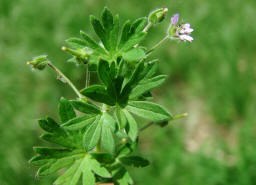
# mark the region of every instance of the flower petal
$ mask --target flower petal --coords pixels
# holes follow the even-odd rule
[[[180,40],[192,42],[194,40],[193,37],[192,37],[188,35],[179,35]]]
[[[179,14],[177,13],[175,14],[174,15],[171,19],[171,23],[174,25],[176,25],[178,22],[179,18]]]

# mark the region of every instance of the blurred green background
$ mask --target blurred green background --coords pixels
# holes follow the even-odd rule
[[[174,122],[164,129],[153,127],[144,132],[140,138],[139,152],[143,154],[152,161],[152,165],[146,168],[130,170],[137,185],[256,185],[256,129],[255,125],[256,105],[256,87],[255,83],[256,75],[256,26],[255,22],[256,0],[178,0],[159,0],[155,1],[149,0],[54,0],[0,0],[0,185],[44,185],[51,184],[53,176],[39,179],[35,176],[35,169],[28,164],[28,160],[33,156],[32,146],[42,144],[38,137],[42,131],[37,127],[36,119],[47,115],[57,118],[57,106],[59,97],[74,98],[74,94],[69,87],[56,79],[53,71],[47,70],[41,72],[33,71],[26,65],[26,61],[35,55],[48,54],[51,61],[70,77],[80,89],[84,84],[84,70],[66,62],[69,56],[60,50],[66,38],[73,36],[79,36],[79,29],[94,34],[89,24],[89,15],[93,14],[98,16],[104,6],[108,6],[114,13],[119,13],[122,21],[148,15],[150,11],[158,7],[165,6],[169,8],[168,21],[156,27],[152,28],[144,44],[150,47],[164,36],[171,15],[178,12],[185,21],[190,22],[195,30],[193,34],[195,39],[192,44],[184,43],[168,42],[151,56],[160,58],[160,64],[159,73],[168,74],[168,80],[158,89],[154,91],[155,101],[161,103],[174,114],[189,112],[189,117]]]

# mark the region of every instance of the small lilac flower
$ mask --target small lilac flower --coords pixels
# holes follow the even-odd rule
[[[171,23],[175,26],[177,25],[179,18],[179,14],[178,13],[174,15],[171,19]]]
[[[190,28],[190,24],[188,23],[185,24],[184,25],[183,23],[182,28],[179,33],[182,34],[190,34],[194,31],[192,30],[194,29]]]
[[[185,35],[179,35],[180,40],[185,41],[193,42],[191,41],[193,41],[193,37],[192,37],[188,35],[184,34]]]
[[[181,24],[177,25],[179,20],[179,14],[175,14],[171,19],[171,23],[169,28],[168,31],[170,38],[179,39],[179,40],[192,42],[193,41],[193,37],[189,35],[195,30],[192,28],[191,28],[189,23]]]

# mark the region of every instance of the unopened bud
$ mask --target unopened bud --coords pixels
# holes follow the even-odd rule
[[[28,60],[27,65],[31,65],[33,69],[43,70],[47,65],[49,61],[47,58],[47,55],[43,55],[35,57],[31,60],[33,61],[29,61]]]
[[[92,50],[91,49],[86,47],[81,49],[76,49],[76,50],[68,48],[64,46],[63,45],[62,50],[67,52],[71,54],[75,57],[76,61],[78,61],[80,63],[87,63],[89,57],[92,53]]]
[[[161,8],[159,9],[158,9],[150,13],[148,20],[153,24],[155,24],[159,23],[163,21],[168,11],[168,9],[166,8]]]

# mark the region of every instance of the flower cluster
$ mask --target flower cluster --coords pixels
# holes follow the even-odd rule
[[[171,19],[171,23],[169,29],[168,28],[168,33],[171,38],[179,39],[179,40],[192,42],[193,41],[193,37],[189,35],[195,30],[192,28],[191,28],[189,23],[182,24],[178,24],[179,18],[179,14],[175,14]]]

